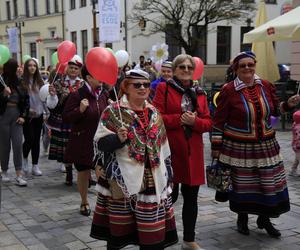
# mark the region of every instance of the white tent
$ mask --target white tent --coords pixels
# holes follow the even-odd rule
[[[291,40],[300,40],[300,6],[276,18],[269,21],[245,34],[244,35],[243,43],[249,43],[263,41],[268,41]]]

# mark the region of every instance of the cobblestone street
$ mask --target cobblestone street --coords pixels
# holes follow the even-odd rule
[[[38,250],[49,249],[73,249],[106,249],[106,242],[93,239],[89,236],[92,217],[85,217],[79,214],[80,200],[76,184],[71,187],[64,186],[64,175],[59,172],[59,166],[53,161],[48,161],[46,156],[41,153],[40,165],[43,172],[43,177],[28,177],[28,187],[23,188],[16,186],[13,182],[7,183],[2,183],[2,196],[0,228],[0,249],[34,249]],[[243,236],[236,231],[236,215],[229,210],[228,203],[219,203],[214,200],[214,191],[204,186],[200,187],[199,198],[199,210],[196,228],[196,237],[201,246],[208,250],[227,249],[235,250],[240,249],[246,250],[267,249],[284,249],[293,250],[300,249],[300,177],[288,177],[288,182],[291,205],[291,211],[272,221],[281,232],[283,236],[279,239],[270,238],[265,231],[258,229],[256,225],[256,216],[251,216],[249,222],[250,236]],[[295,158],[291,146],[291,132],[282,132],[278,131],[277,136],[287,172]],[[181,208],[182,201],[180,198],[175,207],[177,227],[180,240],[177,245],[167,248],[170,250],[181,249],[182,233]],[[207,133],[205,137],[206,145],[205,155],[206,165],[210,162],[210,151]],[[89,194],[90,205],[93,210],[96,200],[96,192],[91,188]],[[11,163],[9,173],[12,180],[15,172]],[[135,246],[129,246],[125,249],[139,249]]]

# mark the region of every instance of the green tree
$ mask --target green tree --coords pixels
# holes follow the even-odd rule
[[[192,55],[196,55],[204,30],[204,35],[209,32],[208,25],[221,21],[226,21],[230,22],[237,21],[241,21],[252,16],[255,8],[253,4],[256,1],[247,0],[241,1],[235,0],[231,1],[227,0],[138,0],[140,1],[135,1],[130,19],[134,22],[145,21],[147,25],[147,29],[151,34],[159,32],[162,32],[174,39],[180,47],[185,49],[186,53]]]

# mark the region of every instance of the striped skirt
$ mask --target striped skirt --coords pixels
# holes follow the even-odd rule
[[[235,142],[224,138],[222,152],[219,159],[223,164],[231,167],[231,175],[233,187],[233,191],[229,193],[230,210],[239,213],[247,213],[251,214],[264,215],[268,217],[277,217],[281,214],[290,210],[290,206],[287,185],[283,163],[279,151],[280,148],[275,138],[259,143],[247,143]]]
[[[108,248],[116,249],[120,249],[130,244],[135,244],[140,246],[140,249],[158,250],[174,244],[178,242],[174,213],[170,196],[165,201],[160,204],[153,202],[142,201],[137,198],[135,201],[124,198],[118,199],[112,199],[112,197],[99,192],[93,219],[90,236],[94,238],[107,241]],[[145,169],[144,179],[145,189],[140,193],[143,197],[148,196],[155,194],[154,183],[150,169]]]
[[[69,136],[69,132],[65,131],[63,131],[51,130],[50,145],[49,153],[49,157],[47,157],[51,160],[56,160],[59,162],[66,163],[68,163],[64,161],[64,154],[68,140]]]

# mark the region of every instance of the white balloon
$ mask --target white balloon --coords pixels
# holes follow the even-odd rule
[[[126,65],[128,63],[129,59],[129,55],[127,51],[123,50],[119,50],[115,53],[115,57],[117,61],[118,65],[118,67],[122,67]]]
[[[45,102],[47,97],[49,94],[49,84],[47,84],[43,85],[40,89],[39,94],[39,96],[42,102]]]

